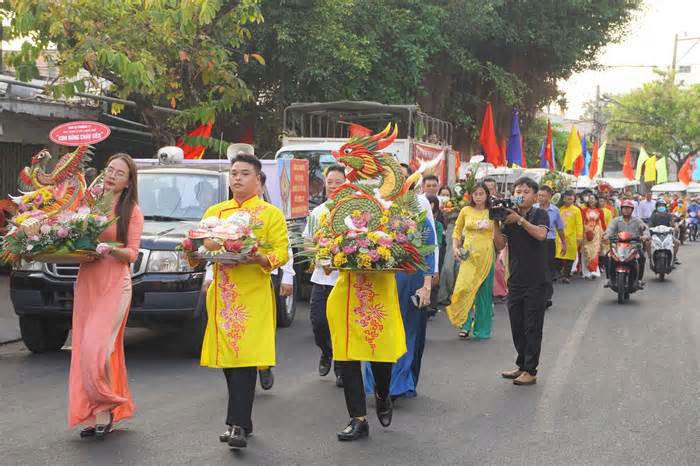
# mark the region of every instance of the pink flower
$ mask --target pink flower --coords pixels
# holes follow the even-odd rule
[[[103,191],[103,187],[100,185],[96,185],[91,188],[90,187],[90,191],[93,196],[97,196],[101,195]]]
[[[108,222],[108,217],[107,217],[103,215],[100,215],[96,217],[95,220],[100,223],[104,223]]]
[[[350,239],[355,239],[357,236],[357,232],[353,230],[346,232],[346,237]]]
[[[45,235],[51,232],[51,226],[47,224],[43,223],[40,228],[40,232]]]
[[[34,235],[30,237],[29,240],[32,241],[36,242],[40,240],[40,237],[38,235]]]
[[[70,233],[70,229],[66,227],[60,227],[57,232],[57,236],[60,238],[64,238],[68,237]]]
[[[375,250],[370,250],[368,253],[368,255],[372,261],[373,262],[377,262],[381,257],[379,253]]]
[[[363,238],[357,240],[357,244],[359,248],[368,248],[370,244],[369,240],[365,238]]]
[[[353,253],[357,250],[356,246],[352,245],[348,246],[346,246],[342,249],[344,254],[348,255]]]
[[[390,237],[386,236],[379,238],[378,242],[380,246],[390,247],[393,243],[392,239]]]
[[[104,243],[99,243],[96,248],[96,252],[101,255],[107,255],[114,248],[108,244]]]
[[[339,252],[339,249],[337,245],[332,245],[330,249],[333,254],[337,254],[335,253]]]
[[[33,203],[38,206],[42,204],[43,200],[43,195],[39,194],[34,198]]]
[[[330,242],[331,241],[327,238],[320,238],[319,240],[319,244],[322,248],[323,247],[327,246]]]
[[[402,243],[408,242],[407,241],[407,236],[402,233],[398,233],[396,236],[396,238],[397,242]]]
[[[18,209],[20,212],[24,212],[28,210],[29,208],[28,204],[20,203],[18,207]]]

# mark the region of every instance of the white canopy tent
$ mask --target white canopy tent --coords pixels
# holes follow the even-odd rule
[[[692,194],[700,194],[700,183],[694,182],[690,182],[692,183],[688,186],[687,193]]]
[[[654,193],[664,193],[668,192],[679,193],[684,192],[688,189],[688,185],[680,182],[672,182],[668,183],[657,184],[650,189]]]

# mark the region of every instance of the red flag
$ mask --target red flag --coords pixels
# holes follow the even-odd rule
[[[501,159],[501,151],[497,141],[493,119],[493,111],[490,101],[487,105],[482,124],[479,140],[487,162],[499,167]]]
[[[589,173],[589,178],[592,179],[596,176],[598,168],[598,144],[597,140],[594,144],[593,152],[591,158],[590,164],[588,169]]]
[[[372,135],[373,131],[370,129],[358,124],[352,123],[349,126],[349,137],[364,137]]]
[[[198,145],[193,147],[186,144],[182,138],[178,138],[176,142],[177,146],[183,149],[185,159],[201,159],[203,156],[205,151],[205,147]],[[187,134],[190,137],[210,137],[212,132],[213,122],[210,122],[199,126]]]
[[[552,131],[551,127],[551,123],[548,119],[548,121],[545,144],[544,155],[544,159],[547,163],[547,165],[550,171],[554,171],[553,148]]]
[[[623,173],[625,177],[629,180],[635,180],[635,171],[632,165],[631,155],[629,143],[626,147],[624,162],[623,167]]]
[[[524,136],[521,136],[521,141],[520,139],[521,144],[521,148],[522,160],[521,167],[523,168],[527,168],[527,161],[525,152],[524,147]]]
[[[682,166],[678,173],[678,180],[684,184],[689,186],[691,179],[691,157],[688,157],[685,162]]]
[[[583,171],[585,163],[585,159],[582,153],[576,159],[574,163],[573,171],[573,175],[577,177],[580,176],[582,171]]]
[[[500,155],[499,156],[499,162],[497,166],[506,166],[507,164],[507,154],[506,156],[507,150],[507,143],[505,138],[502,138],[499,150]]]

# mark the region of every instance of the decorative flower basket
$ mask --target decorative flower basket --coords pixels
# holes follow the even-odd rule
[[[226,263],[237,263],[244,262],[250,257],[256,256],[261,246],[259,240],[254,236],[250,215],[245,212],[236,212],[227,218],[209,217],[202,220],[197,228],[189,231],[188,237],[178,246],[178,250],[186,251],[193,260]]]

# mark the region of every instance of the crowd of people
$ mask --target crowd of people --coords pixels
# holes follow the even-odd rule
[[[331,305],[334,288],[350,287],[346,275],[316,264],[311,275],[310,318],[314,339],[319,351],[318,375],[327,376],[333,368],[337,386],[343,388],[350,422],[336,434],[339,441],[352,441],[369,435],[366,394],[374,395],[376,415],[383,427],[392,424],[393,404],[398,398],[417,396],[428,321],[443,308],[459,339],[490,339],[495,300],[506,300],[516,358],[513,367],[500,374],[516,385],[536,384],[546,309],[554,305],[554,280],[568,285],[576,274],[592,281],[606,273],[607,253],[612,238],[623,230],[642,238],[650,225],[675,225],[677,216],[698,212],[698,199],[644,197],[606,191],[558,192],[527,177],[516,180],[508,189],[499,189],[496,180],[488,178],[474,184],[468,194],[469,205],[454,213],[445,208],[453,190],[434,176],[424,176],[418,197],[421,209],[425,212],[424,243],[436,246],[424,259],[428,270],[383,275],[395,281],[400,311],[383,322],[392,339],[371,357],[361,358],[348,354],[346,324]],[[290,264],[290,250],[285,220],[281,211],[259,197],[264,181],[260,162],[251,154],[240,154],[233,159],[229,175],[232,199],[211,206],[203,216],[224,218],[242,209],[256,218],[255,234],[267,246],[242,264],[214,264],[208,268],[209,285],[206,301],[209,315],[200,364],[223,370],[229,396],[225,419],[226,430],[218,439],[233,448],[247,447],[247,438],[253,431],[252,413],[258,373],[264,389],[272,388],[272,368],[275,364],[275,314],[271,272]],[[102,235],[100,254],[81,266],[76,285],[69,392],[69,425],[85,424],[80,437],[106,437],[115,422],[133,415],[134,406],[128,386],[123,349],[123,335],[132,293],[128,264],[135,260],[144,219],[138,207],[136,166],[127,154],[116,154],[107,164],[104,188],[114,193],[113,214],[119,220]],[[324,192],[331,193],[345,182],[345,167],[332,165],[325,171]],[[303,236],[312,238],[319,218],[330,209],[325,201],[311,211]],[[496,209],[507,196],[510,207]],[[402,165],[405,177],[411,173],[408,165]],[[117,239],[124,247],[110,246]]]

